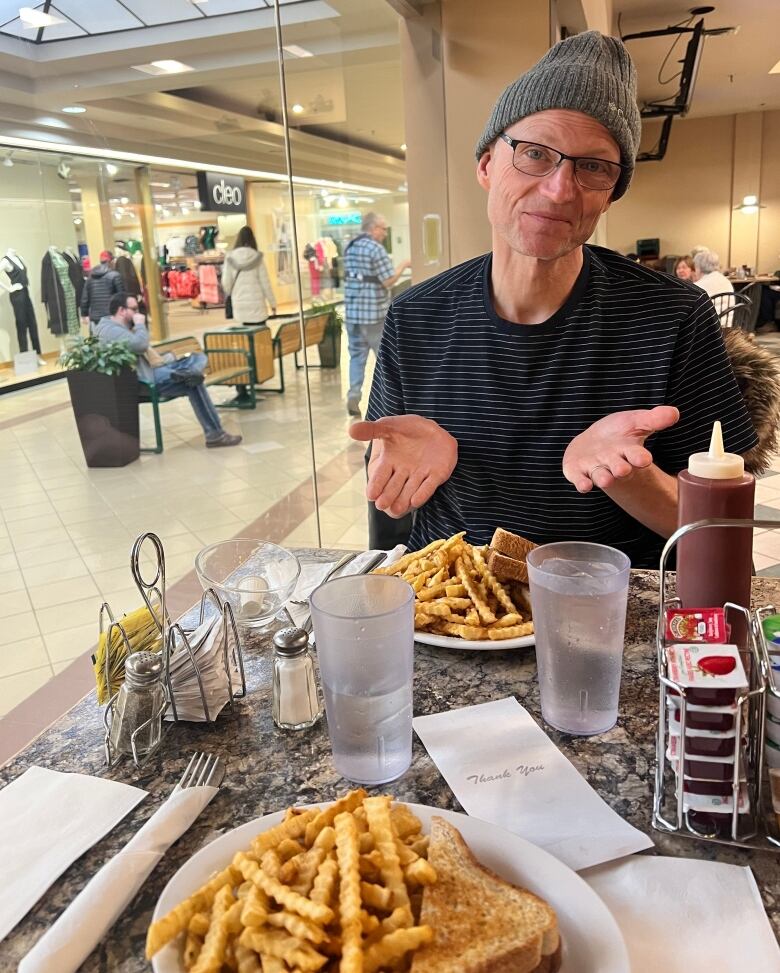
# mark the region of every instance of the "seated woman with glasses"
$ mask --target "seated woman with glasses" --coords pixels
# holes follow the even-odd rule
[[[413,549],[464,529],[473,544],[488,543],[497,525],[539,543],[570,538],[600,542],[624,550],[636,566],[657,566],[660,549],[677,524],[677,472],[686,467],[689,454],[707,448],[714,418],[721,419],[729,452],[751,450],[757,439],[729,365],[715,312],[707,296],[668,275],[645,268],[612,251],[588,244],[602,215],[629,189],[641,133],[634,65],[620,40],[589,30],[561,41],[499,97],[477,147],[476,178],[486,193],[492,250],[417,285],[395,300],[387,315],[366,420],[350,426],[351,438],[372,442],[367,496],[377,511],[397,518],[414,511],[409,542]]]

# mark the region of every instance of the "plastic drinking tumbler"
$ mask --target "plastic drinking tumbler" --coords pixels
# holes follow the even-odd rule
[[[556,729],[572,734],[589,735],[605,732],[615,724],[617,718],[624,638],[630,562],[626,555],[608,546],[581,542],[560,542],[542,546],[531,551],[527,558],[542,712],[544,720]]]
[[[325,700],[328,727],[336,770],[349,781],[376,786],[397,779],[411,764],[414,621],[414,592],[408,583],[392,576],[364,575],[334,579],[315,589],[310,599],[313,626]]]

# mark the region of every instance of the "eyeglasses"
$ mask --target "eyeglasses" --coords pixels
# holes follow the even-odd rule
[[[547,177],[566,160],[573,162],[575,179],[582,188],[600,191],[610,190],[615,187],[624,171],[628,171],[628,167],[622,164],[596,158],[571,156],[542,144],[513,139],[504,132],[499,137],[513,149],[513,165],[519,172],[536,177]]]

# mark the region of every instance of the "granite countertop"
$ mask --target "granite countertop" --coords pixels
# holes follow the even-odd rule
[[[227,758],[227,774],[220,792],[181,840],[172,847],[122,917],[80,969],[85,973],[104,971],[131,973],[150,969],[144,958],[145,933],[158,896],[174,872],[194,853],[216,837],[253,818],[293,804],[331,800],[349,786],[332,768],[326,728],[322,722],[311,730],[298,733],[278,731],[271,719],[271,662],[270,635],[249,637],[244,652],[248,694],[212,726],[181,724],[171,727],[162,751],[140,772],[126,762],[109,771],[104,764],[102,714],[92,693],[0,770],[1,787],[35,764],[60,771],[77,771],[126,781],[145,788],[150,795],[108,835],[69,869],[0,945],[0,969],[14,966],[100,866],[121,848],[171,792],[192,752],[199,749],[219,752]],[[632,572],[619,720],[609,733],[589,738],[568,737],[546,727],[550,737],[605,800],[627,820],[650,835],[659,854],[712,859],[751,866],[776,933],[780,935],[780,856],[768,852],[745,850],[660,833],[651,827],[658,694],[654,642],[658,596],[656,571]],[[513,695],[541,722],[535,660],[532,649],[481,653],[416,646],[414,713],[420,715]],[[461,807],[415,735],[412,767],[391,789],[397,798],[457,810]],[[754,585],[755,603],[780,602],[779,581],[757,578]],[[299,552],[303,560],[334,560],[334,552],[309,550]]]

